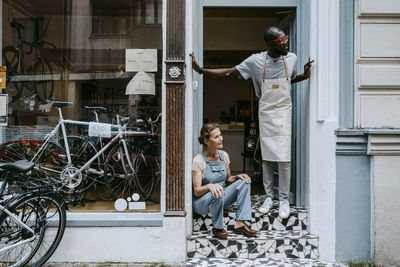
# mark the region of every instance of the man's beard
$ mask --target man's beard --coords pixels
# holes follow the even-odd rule
[[[285,50],[281,50],[277,51],[278,54],[284,56],[286,56],[288,54],[288,50],[284,49]]]

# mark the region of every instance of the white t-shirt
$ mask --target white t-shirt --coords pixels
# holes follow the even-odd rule
[[[260,98],[261,97],[262,71],[266,54],[266,50],[264,52],[253,54],[246,59],[235,67],[238,71],[245,80],[252,78],[256,96]],[[286,77],[286,72],[284,64],[282,57],[274,58],[267,56],[264,79],[277,79]],[[289,52],[285,57],[287,64],[288,70],[288,74],[292,79],[296,77],[296,68],[297,56],[293,53]]]
[[[204,173],[206,169],[206,164],[207,164],[203,157],[201,153],[199,153],[193,158],[192,165],[192,171],[200,171],[203,178]],[[230,160],[229,156],[227,152],[221,150],[224,160],[226,168],[227,167],[229,167],[230,161]]]

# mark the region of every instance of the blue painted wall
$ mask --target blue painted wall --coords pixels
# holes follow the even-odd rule
[[[371,257],[371,202],[370,159],[366,154],[367,139],[366,135],[359,135],[352,133],[338,134],[336,165],[336,261],[345,262],[357,260],[369,260]]]

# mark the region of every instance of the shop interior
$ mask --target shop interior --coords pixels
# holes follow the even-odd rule
[[[203,118],[204,122],[214,122],[219,124],[224,138],[224,149],[230,155],[231,163],[230,167],[233,174],[246,172],[253,178],[252,194],[264,194],[262,183],[262,172],[260,164],[260,152],[257,144],[258,132],[258,100],[254,93],[253,85],[251,80],[245,80],[239,77],[212,77],[205,75],[203,91]],[[295,9],[289,8],[204,8],[204,30],[203,55],[205,68],[225,68],[237,65],[254,53],[265,51],[265,43],[263,37],[265,29],[269,26],[276,25],[289,34],[295,15]],[[292,186],[295,186],[294,178],[292,174]],[[277,185],[277,174],[276,179],[275,185]]]

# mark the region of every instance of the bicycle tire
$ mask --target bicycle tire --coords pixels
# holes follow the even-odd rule
[[[97,154],[97,150],[91,141],[78,135],[69,135],[67,137],[72,163],[73,166],[79,169],[95,155]],[[97,174],[91,173],[90,172],[89,168],[92,169],[100,170],[101,164],[100,156],[86,169],[82,172],[82,182],[76,187],[72,190],[66,187],[61,188],[61,192],[68,194],[74,193],[75,194],[80,194],[86,191],[92,187],[96,182],[102,183],[104,179],[99,179]],[[60,138],[58,142],[63,149],[65,150],[64,138]]]
[[[42,266],[52,255],[58,246],[61,240],[65,230],[66,220],[66,211],[65,202],[59,194],[51,192],[44,193],[38,192],[24,194],[9,202],[7,209],[23,222],[29,226],[34,230],[37,237],[30,242],[17,246],[0,255],[1,265],[18,267],[27,265],[35,267]],[[22,240],[31,237],[28,231],[15,223],[4,211],[0,216],[1,236],[1,247],[5,244],[4,238],[9,242]]]
[[[34,161],[36,167],[28,173],[18,175],[20,181],[28,180],[29,179],[33,182],[40,184],[43,178],[53,178],[60,181],[60,175],[67,163],[65,150],[60,146],[53,142],[49,142],[47,146]],[[29,139],[25,140],[21,139],[6,143],[1,145],[0,150],[0,162],[12,162],[24,159],[31,161],[40,148],[43,144],[44,140],[31,140]]]
[[[52,68],[50,63],[45,59],[41,57],[38,57],[37,61],[35,62],[33,70],[35,75],[38,75],[38,79],[34,84],[34,91],[36,95],[36,99],[40,102],[44,102],[46,100],[50,100],[54,95],[54,81]]]
[[[131,198],[133,194],[138,192],[142,197],[141,201],[146,201],[151,195],[154,189],[155,174],[154,171],[155,169],[152,161],[143,154],[141,150],[128,143],[128,156],[125,152],[122,141],[120,142],[114,147],[113,147],[107,156],[104,168],[106,187],[111,197],[115,200],[121,198],[126,199]],[[134,169],[131,169],[126,159],[129,155]]]
[[[23,58],[19,59],[20,56],[23,57],[20,53],[15,47],[11,46],[5,46],[2,51],[3,65],[6,66],[6,88],[5,90],[8,95],[12,103],[20,99],[23,91],[23,86],[22,82],[15,81],[11,81],[11,77],[23,71]],[[18,65],[20,61],[21,66],[19,71],[18,69]]]

